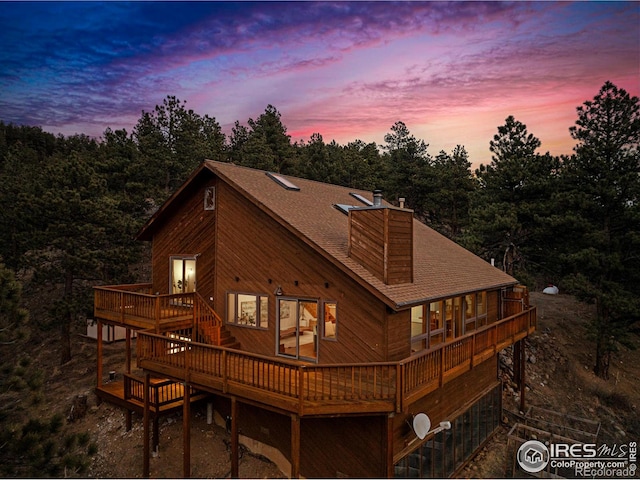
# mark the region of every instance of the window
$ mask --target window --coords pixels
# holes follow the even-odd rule
[[[196,256],[172,256],[170,259],[170,290],[172,294],[192,293],[196,291]]]
[[[476,294],[477,310],[477,327],[483,326],[487,324],[487,309],[486,292],[479,292]]]
[[[465,333],[475,330],[476,326],[476,294],[469,294],[464,297],[465,325]]]
[[[425,305],[413,306],[411,312],[411,349],[413,353],[428,348],[428,325],[426,321],[424,313],[425,309]]]
[[[227,323],[265,329],[268,328],[268,295],[236,293],[227,293]]]
[[[323,310],[323,318],[324,322],[323,337],[325,339],[337,340],[337,304],[334,302],[325,302]]]
[[[443,336],[444,329],[443,327],[442,306],[443,302],[439,301],[437,302],[433,302],[429,304],[430,335],[430,345],[433,346],[443,342],[444,341]]]
[[[215,187],[211,186],[212,187],[206,187],[204,193],[204,210],[214,210],[215,208]]]
[[[479,446],[499,427],[499,417],[491,413],[500,411],[501,403],[501,385],[497,385],[458,417],[450,419],[452,428],[427,437],[424,443],[398,461],[394,466],[395,478],[446,478],[450,476],[468,460],[477,451]]]

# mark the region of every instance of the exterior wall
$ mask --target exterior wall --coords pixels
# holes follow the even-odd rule
[[[213,186],[217,183],[211,175],[208,179],[201,178],[195,180],[193,184],[194,190],[190,193],[184,192],[186,197],[172,203],[175,209],[172,215],[164,217],[168,220],[154,233],[152,248],[152,277],[153,291],[162,294],[170,294],[170,257],[176,255],[192,256],[199,255],[196,262],[196,290],[207,300],[213,293],[213,288],[215,272],[215,238],[216,210],[204,211],[204,191],[207,186]]]
[[[385,476],[384,431],[386,416],[354,416],[350,417],[316,418],[300,417],[301,440],[300,449],[300,473],[303,478],[334,478],[339,477],[372,478]],[[240,434],[258,442],[254,448],[265,451],[263,445],[267,445],[276,449],[287,462],[291,462],[291,417],[245,404],[238,403],[238,428]],[[230,412],[230,400],[217,395],[214,399],[214,407],[223,420]],[[286,466],[278,465],[287,473]]]
[[[411,353],[411,309],[398,312],[391,312],[387,314],[387,329],[386,334],[387,356],[389,361],[398,361],[409,357]]]
[[[371,209],[352,209],[349,213],[349,256],[356,260],[379,279],[390,285],[413,282],[413,211],[384,208],[373,208]]]
[[[396,478],[444,478],[451,477],[465,465],[493,434],[500,425],[501,415],[501,386],[498,382],[494,387],[475,400],[472,404],[454,416],[450,418],[451,428],[434,434],[429,437],[412,451],[394,464],[394,473]]]
[[[269,295],[269,326],[267,330],[227,324],[227,328],[240,343],[243,350],[273,356],[276,352],[276,288],[281,287],[284,297],[332,301],[337,303],[337,341],[319,338],[318,353],[318,363],[344,363],[386,360],[384,321],[385,317],[385,308],[383,304],[316,252],[229,186],[220,182],[217,188],[217,213],[216,246],[217,254],[214,308],[224,317],[227,309],[227,292],[265,294]]]
[[[437,426],[442,421],[450,420],[455,417],[474,402],[478,398],[492,389],[497,384],[497,355],[480,364],[464,374],[445,384],[440,388],[411,405],[406,414],[397,414],[394,418],[393,440],[394,450],[394,459],[404,456],[418,445],[407,446],[416,437],[410,426],[413,416],[419,413],[426,413],[430,418],[433,426]]]

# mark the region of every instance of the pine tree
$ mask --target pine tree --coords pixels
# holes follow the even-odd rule
[[[548,154],[542,155],[535,152],[541,145],[540,140],[528,132],[526,126],[510,115],[503,126],[498,127],[498,132],[490,143],[490,149],[493,154],[491,163],[476,170],[479,186],[472,201],[471,226],[465,237],[465,245],[485,258],[496,258],[506,272],[523,278],[544,267],[546,247],[549,243],[551,234],[545,226],[551,213],[550,200],[557,187],[560,160]]]
[[[564,224],[572,240],[571,245],[566,245],[565,266],[568,272],[565,282],[580,299],[596,304],[597,315],[591,328],[596,344],[596,355],[594,371],[600,377],[607,378],[611,356],[625,339],[630,324],[640,318],[640,194],[640,110],[638,97],[632,96],[610,82],[606,82],[592,101],[587,101],[577,108],[578,119],[570,131],[577,144],[574,155],[566,160],[565,184],[561,197],[565,211]]]

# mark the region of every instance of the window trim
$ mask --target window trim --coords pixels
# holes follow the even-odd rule
[[[205,211],[214,211],[216,208],[216,186],[208,186],[204,188],[203,202],[203,206]]]
[[[256,329],[265,331],[269,329],[269,294],[261,293],[238,291],[226,291],[226,307],[225,324],[239,327]],[[256,304],[256,319],[255,324],[251,324],[239,323],[238,319],[239,303],[238,305],[240,295],[250,296],[255,298]],[[266,309],[266,325],[262,327],[262,304],[261,300],[264,298],[267,302]],[[234,321],[230,321],[229,318],[231,313],[230,304],[230,296],[234,297],[233,314]]]
[[[338,317],[339,319],[338,310],[338,302],[331,300],[321,300],[320,305],[321,303],[322,327],[322,335],[320,339],[334,342],[338,342]],[[327,304],[331,304],[335,305],[335,328],[333,336],[326,336],[326,330],[325,308]]]

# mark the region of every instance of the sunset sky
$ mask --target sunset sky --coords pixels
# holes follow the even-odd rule
[[[215,117],[227,134],[236,120],[244,123],[259,116],[269,104],[276,106],[293,141],[307,140],[312,133],[320,133],[328,144],[332,139],[343,145],[356,139],[381,144],[395,121],[403,121],[413,135],[428,142],[431,155],[464,144],[474,165],[490,162],[489,141],[508,115],[513,115],[542,141],[541,153],[570,154],[574,145],[568,130],[576,121],[576,107],[595,96],[607,79],[635,96],[640,94],[640,2],[319,2],[148,2],[0,2],[0,121],[40,126],[48,132],[66,134],[83,133],[100,138],[106,128],[131,130],[144,110],[149,112],[168,95],[175,95],[198,113]]]

